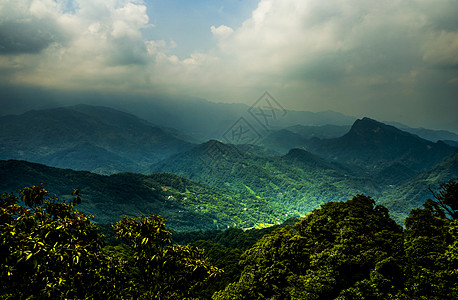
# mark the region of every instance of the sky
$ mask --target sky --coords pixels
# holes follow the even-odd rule
[[[382,121],[397,121],[411,126],[458,131],[458,5],[457,0],[259,0],[179,0],[1,0],[0,5],[0,81],[2,90],[19,91],[24,88],[35,87],[45,91],[120,93],[131,95],[169,95],[179,97],[196,97],[215,102],[251,104],[266,90],[287,109],[314,111],[331,110],[358,117],[367,116]],[[0,104],[7,105],[5,97]]]

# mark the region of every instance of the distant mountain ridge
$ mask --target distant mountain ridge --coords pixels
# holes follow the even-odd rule
[[[195,145],[185,140],[186,135],[176,130],[160,128],[149,122],[127,113],[110,108],[85,105],[71,106],[40,111],[31,111],[21,115],[0,117],[0,159],[21,159],[57,167],[91,171],[101,174],[110,174],[126,171],[144,173],[149,171],[150,166],[167,158],[171,155],[189,150]],[[340,125],[309,126],[297,125],[270,132],[258,145],[238,145],[236,149],[245,149],[249,153],[266,157],[285,153],[294,148],[304,149],[327,160],[349,165],[374,175],[392,174],[398,180],[406,180],[420,171],[428,169],[453,152],[455,148],[442,142],[433,143],[389,125],[367,118],[354,121],[352,126]],[[298,118],[307,112],[295,112],[292,116]],[[313,115],[336,115],[331,112]],[[389,185],[395,180],[382,181]],[[348,133],[342,134],[349,127]]]
[[[413,128],[397,122],[385,122],[385,123],[396,127],[407,132],[417,135],[423,138],[431,141],[436,142],[440,140],[445,141],[453,141],[458,142],[458,134],[450,131],[444,130],[435,130],[419,127],[421,128]]]
[[[133,115],[105,107],[99,107],[84,105],[37,111],[30,111],[21,115],[0,117],[0,142],[1,148],[0,159],[21,159],[46,164],[52,166],[97,172],[107,174],[124,171],[142,172],[145,167],[170,155],[190,148],[192,144],[178,137],[173,131],[157,127],[148,122]]]
[[[317,139],[310,141],[307,146],[312,153],[320,153],[321,156],[329,160],[335,160],[342,163],[353,164],[363,167],[369,170],[379,171],[395,163],[400,164],[416,172],[428,169],[455,151],[455,148],[439,141],[435,143],[421,138],[413,134],[401,130],[395,127],[367,118],[356,120],[349,132],[341,137],[321,140]]]
[[[25,107],[36,109],[45,109],[82,104],[111,107],[115,109],[133,114],[160,127],[175,128],[180,132],[192,137],[194,143],[201,143],[210,139],[220,139],[222,134],[241,117],[246,115],[248,109],[256,102],[257,98],[249,99],[237,99],[239,103],[218,103],[195,97],[175,97],[164,95],[148,95],[132,94],[85,92],[78,93],[59,90],[45,90],[32,87],[22,88],[18,90],[4,90],[7,101],[3,101],[0,116],[11,114],[21,114],[27,111]],[[323,126],[328,125],[349,126],[358,118],[337,112],[331,111],[312,112],[308,111],[298,111],[284,105],[287,113],[284,117],[272,123],[272,130],[298,125],[309,126]],[[425,139],[433,141],[442,140],[458,141],[457,133],[441,130],[434,130],[419,128],[412,128],[404,124],[392,122],[385,122],[405,131],[416,134]],[[282,99],[278,98],[278,102],[283,105]]]
[[[32,107],[36,109],[44,109],[81,104],[109,107],[135,115],[160,127],[174,128],[192,138],[191,142],[201,143],[211,139],[220,139],[225,132],[241,117],[250,117],[248,110],[256,103],[258,96],[251,99],[245,99],[243,103],[218,103],[195,97],[173,97],[164,95],[148,96],[119,94],[75,93],[67,93],[63,91],[54,91],[45,99],[41,99],[43,91],[30,88],[21,90],[9,95],[11,99],[0,113],[0,115],[24,113],[24,107]],[[311,112],[307,111],[296,111],[285,107],[287,114],[276,120],[271,120],[270,129],[277,129],[299,124],[306,125],[324,125],[328,124],[349,125],[357,118],[332,111]],[[41,101],[31,101],[37,98]],[[251,119],[253,123],[257,122]]]
[[[300,135],[301,136],[306,139],[318,138],[321,139],[326,139],[339,137],[344,135],[351,129],[351,125],[332,125],[326,124],[328,125],[315,126],[311,126],[297,125],[285,128],[287,130]]]

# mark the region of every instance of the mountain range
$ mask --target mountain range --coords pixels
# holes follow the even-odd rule
[[[217,103],[194,97],[151,96],[129,95],[114,93],[99,93],[95,92],[69,93],[62,91],[47,91],[29,87],[9,92],[8,88],[4,88],[4,94],[9,100],[3,102],[0,117],[13,114],[20,115],[27,111],[25,108],[39,110],[45,110],[65,106],[84,104],[92,106],[101,106],[110,107],[120,111],[130,113],[151,123],[158,127],[173,128],[186,135],[194,143],[201,143],[211,139],[219,139],[241,116],[252,124],[257,125],[248,110],[255,107],[258,99],[243,99],[246,104],[238,103]],[[309,127],[316,127],[329,125],[346,128],[342,134],[346,133],[357,117],[346,115],[329,110],[320,112],[300,111],[285,108],[285,113],[276,118],[270,118],[269,130],[276,130],[299,125]],[[415,134],[425,139],[435,142],[439,140],[458,141],[458,134],[444,130],[434,130],[423,128],[413,128],[401,123],[389,122],[383,122],[407,132]],[[324,138],[339,137],[326,134],[317,137]],[[277,99],[280,106],[281,99]]]
[[[21,115],[13,115],[0,117],[0,159],[15,159],[35,162],[62,168],[69,168],[77,170],[85,170],[101,174],[111,174],[128,171],[133,172],[143,172],[146,167],[167,157],[172,154],[191,148],[193,144],[185,140],[174,130],[155,126],[148,122],[133,115],[109,108],[83,105],[39,111],[30,111]]]
[[[367,118],[358,119],[351,125],[337,124],[322,124],[315,126],[299,124],[281,127],[279,122],[256,144],[228,144],[214,139],[199,144],[193,131],[182,131],[164,126],[163,122],[150,122],[131,114],[100,106],[78,105],[0,117],[0,176],[1,180],[0,191],[10,192],[30,184],[48,183],[49,190],[69,200],[71,188],[80,187],[86,197],[80,209],[94,214],[98,221],[111,222],[123,215],[134,215],[154,212],[162,214],[169,219],[174,229],[214,229],[228,226],[249,227],[281,222],[288,217],[303,215],[326,202],[346,200],[357,194],[367,194],[386,205],[398,221],[402,221],[411,209],[420,205],[429,196],[428,188],[458,176],[457,148],[440,141],[430,141],[391,125]],[[300,117],[301,113],[288,113],[290,120]],[[322,116],[333,116],[332,111]]]

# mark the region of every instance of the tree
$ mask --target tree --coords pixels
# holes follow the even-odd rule
[[[0,194],[0,283],[0,299],[27,299],[32,297],[46,299],[130,299],[135,298],[154,299],[190,299],[197,295],[202,285],[216,277],[221,271],[209,264],[203,251],[190,246],[170,245],[170,231],[165,228],[164,218],[156,215],[134,218],[124,218],[114,225],[117,236],[124,239],[130,246],[103,247],[103,239],[96,224],[92,222],[92,217],[79,212],[73,207],[81,201],[78,190],[74,190],[75,199],[68,203],[61,201],[56,197],[49,197],[44,185],[27,187],[19,192],[20,197],[27,207],[19,205],[19,197],[13,194]]]
[[[385,207],[376,205],[374,200],[364,195],[357,195],[347,202],[328,202],[308,215],[295,225],[294,229],[290,226],[276,230],[271,234],[266,235],[251,248],[242,255],[242,263],[244,269],[239,280],[214,295],[212,299],[298,299],[371,298],[378,299],[398,294],[402,289],[404,279],[402,275],[403,240],[402,227],[389,217],[388,211]]]
[[[429,188],[435,199],[434,201],[444,210],[449,214],[452,219],[458,219],[458,179],[451,179],[447,182],[443,182],[439,184],[439,189],[437,192]]]
[[[116,223],[113,227],[118,238],[122,238],[130,247],[133,252],[132,265],[134,270],[132,279],[135,284],[135,298],[148,299],[190,299],[195,297],[206,282],[212,280],[220,274],[220,270],[210,265],[203,251],[192,246],[170,245],[171,239],[171,232],[165,228],[165,220],[160,216],[152,214],[148,216],[129,218],[125,217]]]
[[[458,185],[455,179],[441,185],[439,192],[433,192],[435,200],[427,199],[421,208],[412,210],[405,222],[405,244],[407,264],[406,273],[407,277],[406,288],[410,296],[416,299],[458,299],[458,239],[457,207]]]
[[[74,209],[73,203],[60,202],[56,197],[48,197],[48,191],[41,185],[25,188],[19,192],[21,198],[28,207],[24,207],[18,204],[19,198],[13,194],[1,194],[0,199],[0,279],[2,283],[0,287],[0,295],[5,298],[27,298],[32,296],[42,298],[115,298],[128,289],[124,275],[124,270],[117,260],[103,255],[102,250],[102,240],[97,231],[97,227],[91,222],[91,217],[80,213]],[[75,191],[75,204],[80,197]]]

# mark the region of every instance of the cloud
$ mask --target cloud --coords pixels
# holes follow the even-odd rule
[[[0,57],[0,67],[9,71],[8,78],[4,78],[7,82],[59,87],[57,88],[81,88],[88,87],[103,88],[110,85],[109,80],[113,80],[112,87],[120,86],[119,82],[134,81],[137,76],[131,76],[133,72],[138,72],[138,65],[146,65],[148,57],[148,51],[141,31],[152,26],[146,13],[146,6],[139,1],[121,0],[79,0],[69,11],[68,4],[62,1],[42,0],[19,0],[0,3],[0,54],[9,54],[9,57]],[[24,54],[33,54],[32,58]]]
[[[52,11],[57,7],[57,3],[46,3],[53,8],[47,9],[45,2],[41,5],[36,1],[10,1],[6,0],[0,4],[0,54],[38,53],[49,46],[54,43],[64,43],[66,40],[65,34],[59,27],[59,23],[54,19],[55,15]]]
[[[441,32],[430,37],[430,38],[424,47],[424,53],[423,58],[425,62],[433,66],[441,68],[447,68],[458,69],[458,32],[449,32],[442,30]]]
[[[420,116],[427,118],[431,109],[426,104],[434,100],[436,109],[446,102],[448,111],[458,111],[457,104],[450,104],[457,94],[458,38],[458,7],[455,0],[366,1],[358,0],[317,1],[313,0],[261,0],[251,14],[240,26],[214,25],[207,29],[209,36],[213,35],[214,48],[206,50],[189,49],[187,56],[171,54],[182,46],[173,42],[173,36],[154,39],[149,15],[154,15],[143,1],[137,0],[5,0],[0,2],[0,80],[18,85],[25,84],[66,89],[90,89],[146,93],[159,91],[208,98],[212,100],[230,102],[256,99],[263,90],[270,90],[290,108],[316,110],[333,109],[352,114],[373,112],[375,118],[388,119],[390,105],[405,114],[419,106],[428,107]],[[158,24],[153,32],[163,30]]]
[[[52,44],[62,42],[65,40],[63,35],[60,31],[56,30],[56,23],[45,20],[35,20],[25,23],[8,21],[0,24],[0,54],[38,53]]]
[[[329,1],[261,0],[249,19],[224,39],[219,41],[219,49],[224,57],[228,57],[234,74],[233,86],[243,82],[251,82],[256,87],[269,89],[297,109],[323,110],[331,108],[350,114],[364,114],[373,113],[375,117],[388,120],[397,109],[405,121],[416,122],[429,119],[432,124],[436,116],[440,115],[438,105],[458,111],[456,76],[458,61],[458,21],[456,17],[458,7],[454,0],[426,1],[421,0],[403,1]]]
[[[234,31],[233,29],[227,26],[223,25],[219,26],[220,27],[211,26],[211,31],[216,37],[221,38],[226,38],[231,35]]]
[[[414,12],[397,7],[399,13],[392,4],[376,4],[368,5],[360,1],[338,1],[330,3],[325,1],[297,1],[289,0],[281,1],[262,0],[248,20],[220,45],[223,52],[235,54],[241,64],[249,65],[250,69],[260,72],[272,72],[294,70],[299,65],[305,70],[310,63],[313,69],[317,60],[322,61],[330,57],[340,64],[359,64],[360,58],[356,53],[362,55],[367,59],[373,59],[382,61],[382,56],[392,59],[396,57],[396,49],[410,47],[409,42],[415,43],[416,36],[402,36],[412,30],[416,32],[422,24],[415,20],[419,16]]]
[[[149,26],[149,19],[146,13],[146,6],[130,3],[128,3],[124,6],[114,10],[112,14],[113,23],[113,28],[111,34],[114,38],[127,37],[135,39],[141,39],[141,34],[140,29],[142,29],[152,25],[151,23]]]
[[[358,78],[377,77],[387,82],[395,82],[413,72],[428,72],[424,65],[425,62],[431,65],[456,66],[458,55],[458,21],[452,12],[456,12],[457,6],[453,0],[442,0],[438,3],[430,1],[386,1],[370,2],[357,0],[345,1],[303,1],[287,0],[281,1],[261,0],[257,8],[248,19],[227,38],[219,43],[220,50],[234,58],[231,64],[257,74],[268,74],[281,80],[286,77],[290,80],[335,82],[351,77],[353,85],[359,82]],[[444,15],[449,16],[444,19],[439,17]]]

